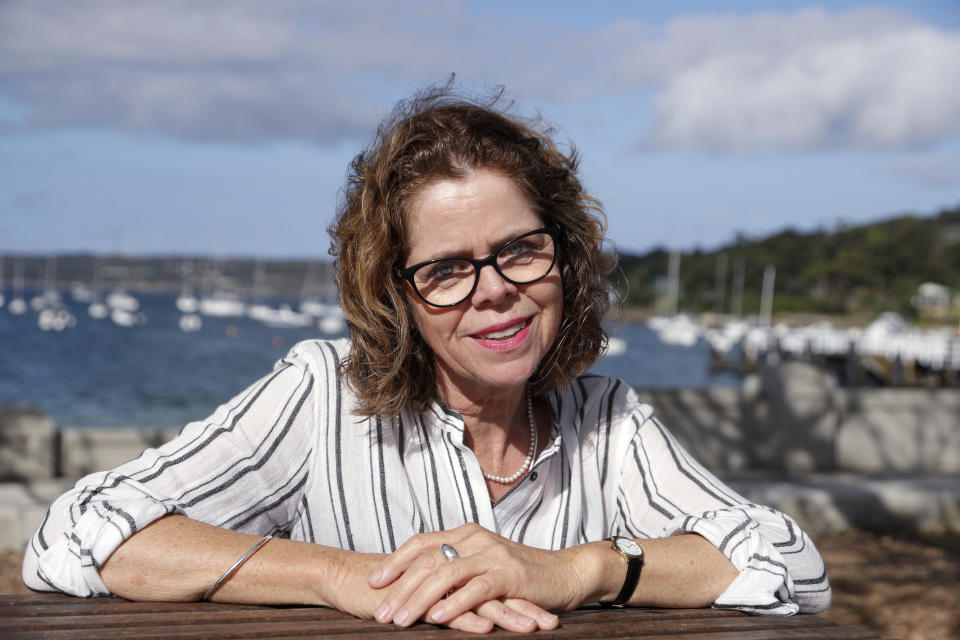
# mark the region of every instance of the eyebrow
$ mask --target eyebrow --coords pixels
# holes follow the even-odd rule
[[[501,235],[499,240],[492,243],[488,251],[483,255],[478,258],[486,257],[512,240],[526,233],[537,230],[542,227],[533,227],[520,230],[516,230]],[[456,249],[439,252],[421,260],[411,261],[411,265],[429,261],[442,259],[473,258],[465,252]]]

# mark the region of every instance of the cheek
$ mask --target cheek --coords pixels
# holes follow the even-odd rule
[[[554,282],[544,282],[544,287],[540,299],[541,306],[547,314],[554,316],[558,325],[563,313],[563,289],[559,275]]]
[[[421,336],[434,351],[440,346],[437,342],[453,332],[456,326],[455,314],[450,310],[446,311],[430,307],[418,299],[408,298],[411,309],[411,315],[414,321],[414,325],[419,332]]]

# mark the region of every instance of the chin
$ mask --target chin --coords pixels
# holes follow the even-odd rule
[[[484,382],[491,387],[506,389],[524,386],[536,371],[536,366],[531,367],[525,364],[518,367],[503,367],[489,376],[485,376]]]

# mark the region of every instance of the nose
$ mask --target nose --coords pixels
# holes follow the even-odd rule
[[[484,265],[479,272],[477,285],[471,299],[471,303],[475,306],[486,304],[496,304],[516,294],[519,288],[501,276],[492,265]]]

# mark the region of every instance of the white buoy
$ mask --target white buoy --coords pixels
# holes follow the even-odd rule
[[[196,314],[183,314],[179,320],[179,326],[182,331],[187,333],[196,332],[200,330],[202,326],[202,318]]]

